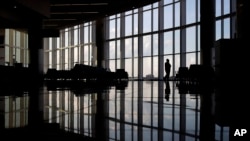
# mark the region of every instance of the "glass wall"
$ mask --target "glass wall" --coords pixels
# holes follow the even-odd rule
[[[25,31],[12,29],[5,29],[4,34],[4,43],[3,47],[4,48],[0,47],[1,51],[1,65],[12,66],[14,66],[15,63],[21,63],[23,67],[28,67],[29,62],[29,58],[28,41],[28,35]]]
[[[48,68],[53,68],[59,70],[69,70],[75,66],[75,64],[97,65],[93,58],[93,49],[95,45],[93,37],[93,28],[94,24],[93,22],[89,22],[83,24],[74,26],[72,27],[66,28],[60,31],[60,37],[54,38],[45,38],[44,41],[44,49],[45,53],[44,62],[44,69],[45,73]]]
[[[112,71],[116,71],[116,69],[125,69],[128,73],[130,78],[141,79],[148,77],[156,79],[162,79],[165,74],[164,69],[164,63],[167,58],[171,61],[172,67],[170,76],[175,76],[178,71],[179,67],[188,67],[192,64],[200,64],[200,0],[161,0],[161,1],[139,8],[134,9],[121,13],[116,14],[105,18],[104,24],[105,26],[105,42],[104,67],[108,68]],[[95,47],[94,28],[94,22],[88,22],[61,30],[61,34],[59,38],[55,39],[56,38],[45,39],[45,55],[49,58],[45,62],[45,68],[69,69],[78,63],[90,65],[96,65],[93,49]],[[216,19],[215,24],[215,40],[223,38],[234,38],[236,25],[236,8],[235,0],[215,0],[215,15]]]
[[[163,0],[158,2],[136,9],[114,15],[106,18],[106,28],[109,33],[106,37],[106,40],[109,52],[106,56],[108,66],[113,70],[120,68],[124,68],[129,74],[129,78],[141,78],[142,79],[148,76],[161,79],[164,75],[164,61],[168,58],[171,62],[172,65],[171,76],[175,76],[178,71],[179,67],[188,67],[192,64],[200,64],[200,0]],[[235,27],[235,0],[219,0],[215,2],[216,16],[216,40],[223,38],[233,38]],[[124,54],[125,58],[121,58],[119,54]],[[120,63],[124,61],[126,63]]]

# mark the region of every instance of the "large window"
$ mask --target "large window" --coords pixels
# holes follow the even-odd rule
[[[3,48],[1,45],[0,50],[0,54],[1,52],[0,59],[0,65],[14,66],[15,63],[21,63],[23,67],[28,67],[29,63],[29,58],[28,39],[28,35],[25,31],[21,31],[13,29],[6,29],[3,31],[5,36],[4,41]]]
[[[60,31],[60,37],[54,38],[45,38],[44,41],[45,60],[44,63],[45,63],[44,68],[45,72],[48,68],[54,68],[58,70],[68,70],[72,68],[77,64],[96,65],[93,56],[93,49],[95,45],[93,37],[93,28],[94,24],[92,22],[88,22],[80,25],[72,26],[74,27],[64,29]]]
[[[128,71],[131,78],[136,78],[143,79],[149,76],[154,79],[161,79],[164,75],[164,62],[166,58],[171,59],[172,69],[172,76],[174,76],[181,65],[181,61],[180,58],[185,59],[187,58],[182,56],[189,52],[194,52],[195,55],[199,52],[198,48],[199,38],[198,27],[198,23],[193,27],[191,31],[186,31],[185,25],[181,25],[181,21],[181,19],[186,19],[190,16],[190,21],[186,21],[182,23],[195,23],[200,20],[198,16],[199,6],[199,1],[192,1],[192,3],[178,1],[164,0],[163,2],[159,2],[136,9],[124,13],[124,17],[116,16],[118,15],[111,16],[105,21],[109,23],[108,30],[110,34],[106,37],[109,47],[109,57],[109,66],[114,69],[119,68],[123,68]],[[121,25],[125,25],[125,30],[121,29],[119,30],[126,32],[120,36],[116,36],[117,28],[119,24]],[[183,5],[188,9],[192,9],[192,11],[186,11],[186,15],[180,15]],[[124,54],[126,60],[121,59],[118,54]],[[120,49],[125,52],[119,52],[118,47],[125,47]],[[125,62],[120,64],[123,66],[117,66],[118,62]],[[120,46],[115,42],[120,41]],[[184,45],[180,42],[186,42]],[[120,21],[124,21],[124,23],[120,23]],[[196,57],[192,59],[197,59]],[[190,15],[187,14],[190,12]]]
[[[175,76],[179,67],[189,67],[190,64],[200,64],[200,0],[163,0],[158,2],[124,12],[125,13],[119,13],[105,18],[105,36],[104,67],[108,68],[112,71],[116,71],[116,69],[124,69],[129,73],[129,77],[143,79],[149,75],[154,77],[154,79],[161,79],[164,75],[164,62],[166,58],[171,58],[172,70],[171,76]],[[95,35],[93,28],[95,22],[88,22],[61,30],[61,34],[59,38],[45,41],[48,42],[45,52],[49,58],[45,63],[46,68],[69,69],[78,63],[90,65],[96,65],[94,55],[95,40],[92,35]],[[216,18],[215,25],[215,40],[222,38],[233,38],[235,34],[235,28],[236,24],[235,20],[236,4],[235,0],[215,0],[215,14]],[[19,54],[23,50],[17,49],[13,53],[13,49],[6,47],[6,51],[12,53],[11,56],[15,55],[15,53]],[[20,41],[13,38],[13,43],[20,44]],[[6,58],[6,62],[14,59]],[[16,54],[17,59],[22,58]],[[17,33],[16,36],[22,36]]]
[[[106,36],[106,40],[109,51],[108,64],[114,69],[119,68],[123,68],[129,72],[130,77],[143,79],[148,75],[150,75],[160,79],[164,74],[164,62],[166,58],[170,58],[172,66],[171,75],[175,76],[179,67],[188,67],[192,64],[199,64],[201,59],[200,58],[200,0],[186,0],[182,1],[176,0],[164,0],[136,9],[108,17],[106,21],[108,26],[107,30],[110,36]],[[234,28],[231,22],[234,16],[235,8],[231,8],[236,5],[233,0],[219,0],[215,2],[216,8],[216,16],[218,20],[216,22],[216,40],[220,38],[232,38]],[[118,37],[118,31],[125,31],[125,33],[119,33]],[[120,55],[126,57],[121,59]],[[121,23],[122,20],[125,23]],[[117,43],[118,40],[120,44]],[[118,65],[119,62],[121,66]]]

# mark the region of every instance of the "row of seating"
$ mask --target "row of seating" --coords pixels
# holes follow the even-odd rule
[[[102,81],[113,80],[127,80],[128,78],[128,73],[123,69],[117,69],[116,72],[109,71],[109,70],[104,68],[92,66],[81,64],[76,64],[72,69],[68,70],[64,70],[48,69],[45,75],[44,79],[47,80],[84,80],[88,81],[95,80],[93,81],[99,80],[97,81],[104,80]]]
[[[205,65],[191,64],[189,68],[187,67],[179,67],[178,73],[176,75],[175,79],[178,81],[187,81],[192,83],[193,82],[209,82],[214,81],[215,77],[215,73],[214,69],[210,66]]]

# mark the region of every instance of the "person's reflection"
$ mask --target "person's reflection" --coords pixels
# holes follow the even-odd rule
[[[170,92],[170,88],[169,81],[165,81],[165,86],[166,84],[165,89],[165,97],[166,101],[169,101]]]

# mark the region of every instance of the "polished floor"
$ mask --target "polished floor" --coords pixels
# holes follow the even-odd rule
[[[10,88],[2,92],[0,98],[0,130],[2,133],[0,137],[7,137],[6,140],[14,138],[21,139],[21,137],[28,138],[26,136],[47,139],[91,140],[112,141],[214,141],[238,141],[245,140],[249,133],[247,122],[249,119],[245,117],[248,110],[246,107],[242,107],[244,103],[240,94],[235,94],[229,87],[224,93],[223,89],[217,89],[212,85],[209,84],[201,86],[198,84],[191,84],[184,82],[171,81],[167,82],[161,81],[130,81],[126,82],[111,84],[87,84],[83,83],[75,84],[63,84],[47,83],[42,87],[25,90],[18,90]]]

